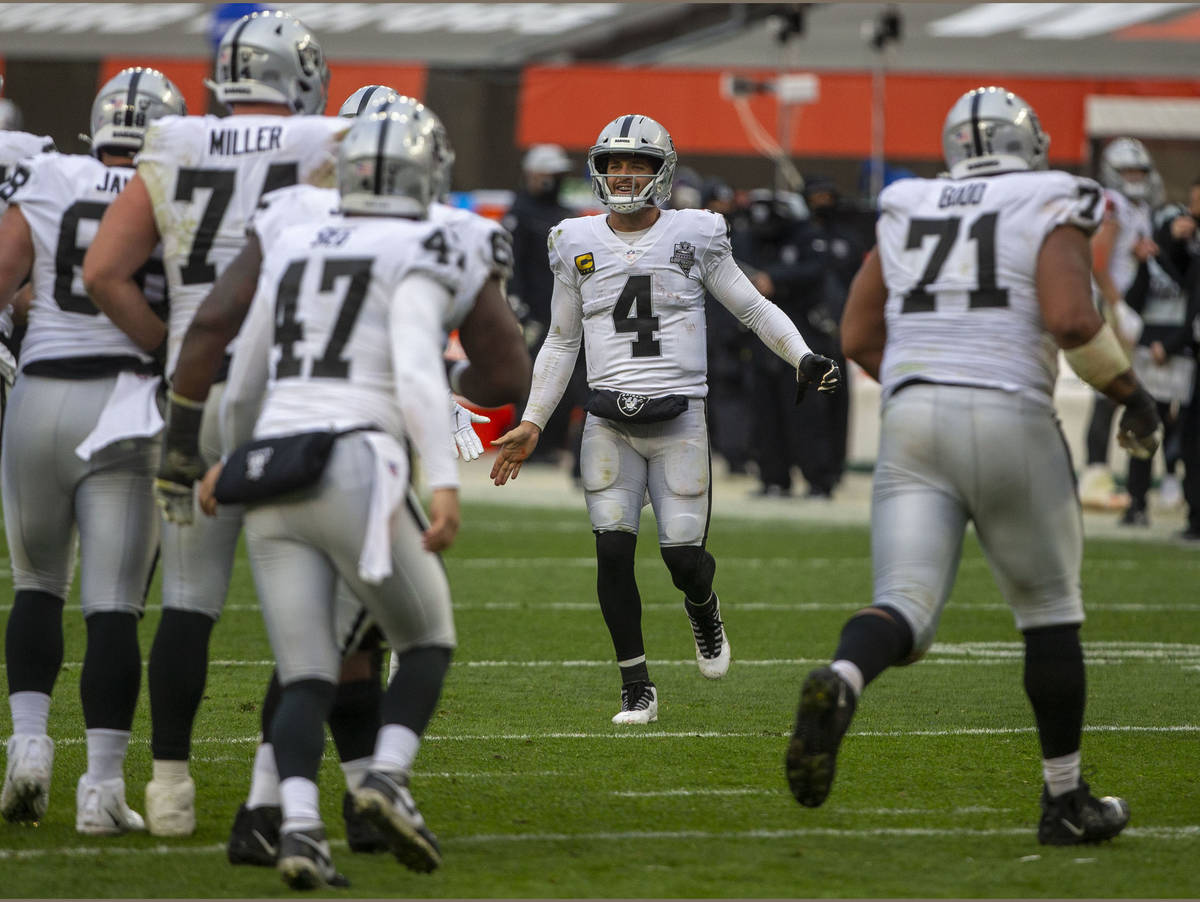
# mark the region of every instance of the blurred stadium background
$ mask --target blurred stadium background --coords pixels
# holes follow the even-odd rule
[[[455,202],[499,218],[511,203],[525,149],[544,141],[564,146],[577,168],[563,195],[568,207],[591,209],[583,158],[600,124],[633,109],[661,120],[674,135],[681,161],[703,181],[720,180],[740,192],[764,188],[799,190],[798,174],[819,173],[835,182],[848,216],[871,244],[872,198],[885,183],[904,174],[933,175],[942,169],[939,135],[944,112],[963,91],[980,84],[1000,83],[1031,101],[1051,136],[1051,166],[1095,176],[1099,151],[1115,135],[1134,135],[1147,143],[1171,201],[1183,201],[1200,172],[1200,80],[1197,76],[1200,3],[850,3],[752,4],[636,3],[325,3],[273,4],[298,16],[318,35],[332,64],[331,109],[362,84],[383,83],[426,101],[444,120],[456,146]],[[5,95],[22,111],[25,130],[52,136],[61,151],[85,151],[80,138],[97,86],[126,65],[154,65],[181,87],[192,112],[217,111],[204,84],[216,42],[229,22],[265,4],[227,3],[0,3],[0,62]],[[855,378],[849,459],[872,460],[875,446],[874,386]],[[1064,374],[1059,398],[1066,434],[1079,461],[1091,395],[1071,374]],[[1116,469],[1123,473],[1125,459],[1114,449]]]

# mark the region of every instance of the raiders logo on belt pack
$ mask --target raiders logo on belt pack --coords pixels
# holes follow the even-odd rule
[[[595,269],[594,257],[592,253],[585,253],[575,257],[574,261],[578,271],[581,275],[585,275],[593,273]]]
[[[618,407],[623,414],[630,417],[635,416],[646,404],[648,397],[644,395],[623,392],[618,394],[617,403]]]

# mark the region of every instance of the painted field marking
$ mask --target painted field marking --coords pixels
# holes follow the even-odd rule
[[[438,838],[441,844],[448,847],[491,844],[673,840],[787,840],[814,837],[852,839],[867,839],[883,837],[1030,837],[1030,827],[992,828],[881,827],[867,829],[814,827],[796,829],[732,831],[616,831],[610,832],[482,834]],[[0,849],[0,860],[33,860],[58,856],[65,857],[131,856],[142,855],[161,856],[207,854],[226,854],[226,845],[222,843],[199,845],[160,845],[136,848],[108,844],[97,846],[44,849]],[[1144,826],[1127,828],[1121,835],[1122,839],[1189,840],[1200,839],[1200,824],[1171,827]],[[329,841],[331,847],[346,848],[345,840],[334,839]]]
[[[720,731],[661,731],[622,730],[609,733],[586,731],[569,732],[425,735],[422,742],[467,742],[508,741],[598,739],[607,740],[692,739],[775,739],[791,736],[791,731],[724,732]],[[987,737],[1035,733],[1034,726],[1020,727],[988,727],[933,730],[896,730],[862,731],[851,729],[847,735],[874,738],[957,737]],[[1114,725],[1084,726],[1084,733],[1185,734],[1200,733],[1200,724],[1150,726]],[[192,745],[258,745],[259,735],[240,737],[195,737]],[[55,744],[59,746],[84,745],[85,737],[55,737]]]

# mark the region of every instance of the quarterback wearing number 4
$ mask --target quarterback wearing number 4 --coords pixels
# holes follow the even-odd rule
[[[590,394],[580,462],[587,506],[596,541],[599,604],[611,635],[622,680],[621,706],[614,723],[646,724],[658,718],[658,693],[649,677],[640,621],[641,603],[634,576],[635,548],[641,510],[647,491],[657,519],[661,552],[676,587],[684,593],[701,674],[713,680],[726,674],[731,654],[713,585],[716,563],[705,547],[711,503],[710,464],[706,417],[707,386],[704,299],[708,290],[771,349],[796,369],[799,396],[811,382],[823,393],[837,390],[841,375],[834,362],[811,351],[786,315],[759,294],[733,260],[724,217],[704,210],[660,210],[670,194],[677,159],[673,141],[661,124],[643,115],[623,115],[605,126],[587,156],[593,191],[609,214],[565,220],[549,232],[549,255],[555,278],[549,334],[535,364],[532,387],[522,423],[495,441],[501,451],[491,473],[497,486],[515,478],[566,388],[582,339],[585,343]]]

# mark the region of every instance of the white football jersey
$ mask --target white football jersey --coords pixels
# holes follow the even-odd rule
[[[273,313],[269,381],[254,436],[261,437],[328,428],[338,429],[371,423],[398,436],[405,434],[396,400],[389,321],[392,307],[405,301],[394,292],[402,280],[411,273],[426,274],[456,293],[462,274],[462,252],[449,230],[433,222],[397,218],[334,215],[318,221],[263,235],[263,264],[253,305],[266,305]],[[453,314],[453,301],[447,300],[442,329]],[[440,349],[443,335],[429,336]]]
[[[219,118],[214,116],[168,117],[155,121],[147,129],[143,148],[136,158],[138,171],[148,190],[163,245],[164,260],[172,298],[170,316],[167,372],[172,373],[184,333],[212,284],[244,246],[246,226],[262,195],[288,185],[332,178],[335,140],[350,125],[345,119],[317,116],[242,115]]]
[[[582,300],[582,316],[588,383],[591,387],[658,397],[676,393],[696,398],[707,396],[705,277],[719,261],[731,254],[727,225],[721,214],[692,209],[663,211],[655,223],[631,245],[612,232],[603,215],[566,219],[552,229],[548,241],[550,265],[557,278],[578,292]]]
[[[434,203],[429,206],[428,221],[445,226],[454,236],[463,254],[463,269],[455,296],[454,309],[448,320],[448,329],[455,330],[472,310],[477,296],[487,279],[496,276],[506,282],[512,270],[511,236],[499,223],[470,211],[440,203]],[[302,185],[277,191],[264,197],[249,226],[261,237],[264,233],[335,213],[340,205],[338,190]]]
[[[0,184],[8,179],[15,171],[15,164],[40,153],[49,153],[55,150],[53,140],[47,136],[41,136],[19,131],[0,130]],[[0,192],[0,215],[6,209],[7,203],[3,198],[3,192]]]
[[[1108,265],[1109,274],[1119,295],[1123,298],[1129,290],[1136,278],[1140,262],[1132,251],[1139,239],[1151,237],[1153,233],[1152,215],[1149,204],[1143,201],[1134,202],[1116,190],[1105,189],[1107,204],[1105,219],[1115,219],[1117,230]]]
[[[442,224],[452,231],[465,254],[465,264],[459,290],[455,297],[455,309],[451,318],[452,328],[457,328],[473,308],[475,300],[488,278],[497,277],[505,284],[511,276],[513,263],[511,235],[500,223],[468,210],[441,203],[432,203],[429,208],[428,218],[430,222]]]
[[[81,274],[83,259],[108,206],[134,174],[133,168],[108,166],[88,155],[40,154],[16,165],[13,175],[0,191],[8,202],[19,207],[31,230],[35,255],[32,277],[34,292],[20,358],[22,369],[33,361],[98,356],[135,356],[144,361],[151,360],[95,306],[84,290]],[[162,307],[165,300],[165,282],[158,250],[138,278],[152,306]]]
[[[1023,394],[1049,405],[1057,372],[1057,345],[1044,326],[1035,289],[1036,262],[1045,236],[1058,225],[1073,224],[1089,234],[1098,227],[1104,212],[1104,195],[1096,182],[1057,171],[1011,173],[973,179],[906,179],[890,185],[879,197],[878,249],[888,293],[885,311],[887,335],[880,376],[884,398],[905,382],[919,380],[989,387]]]

